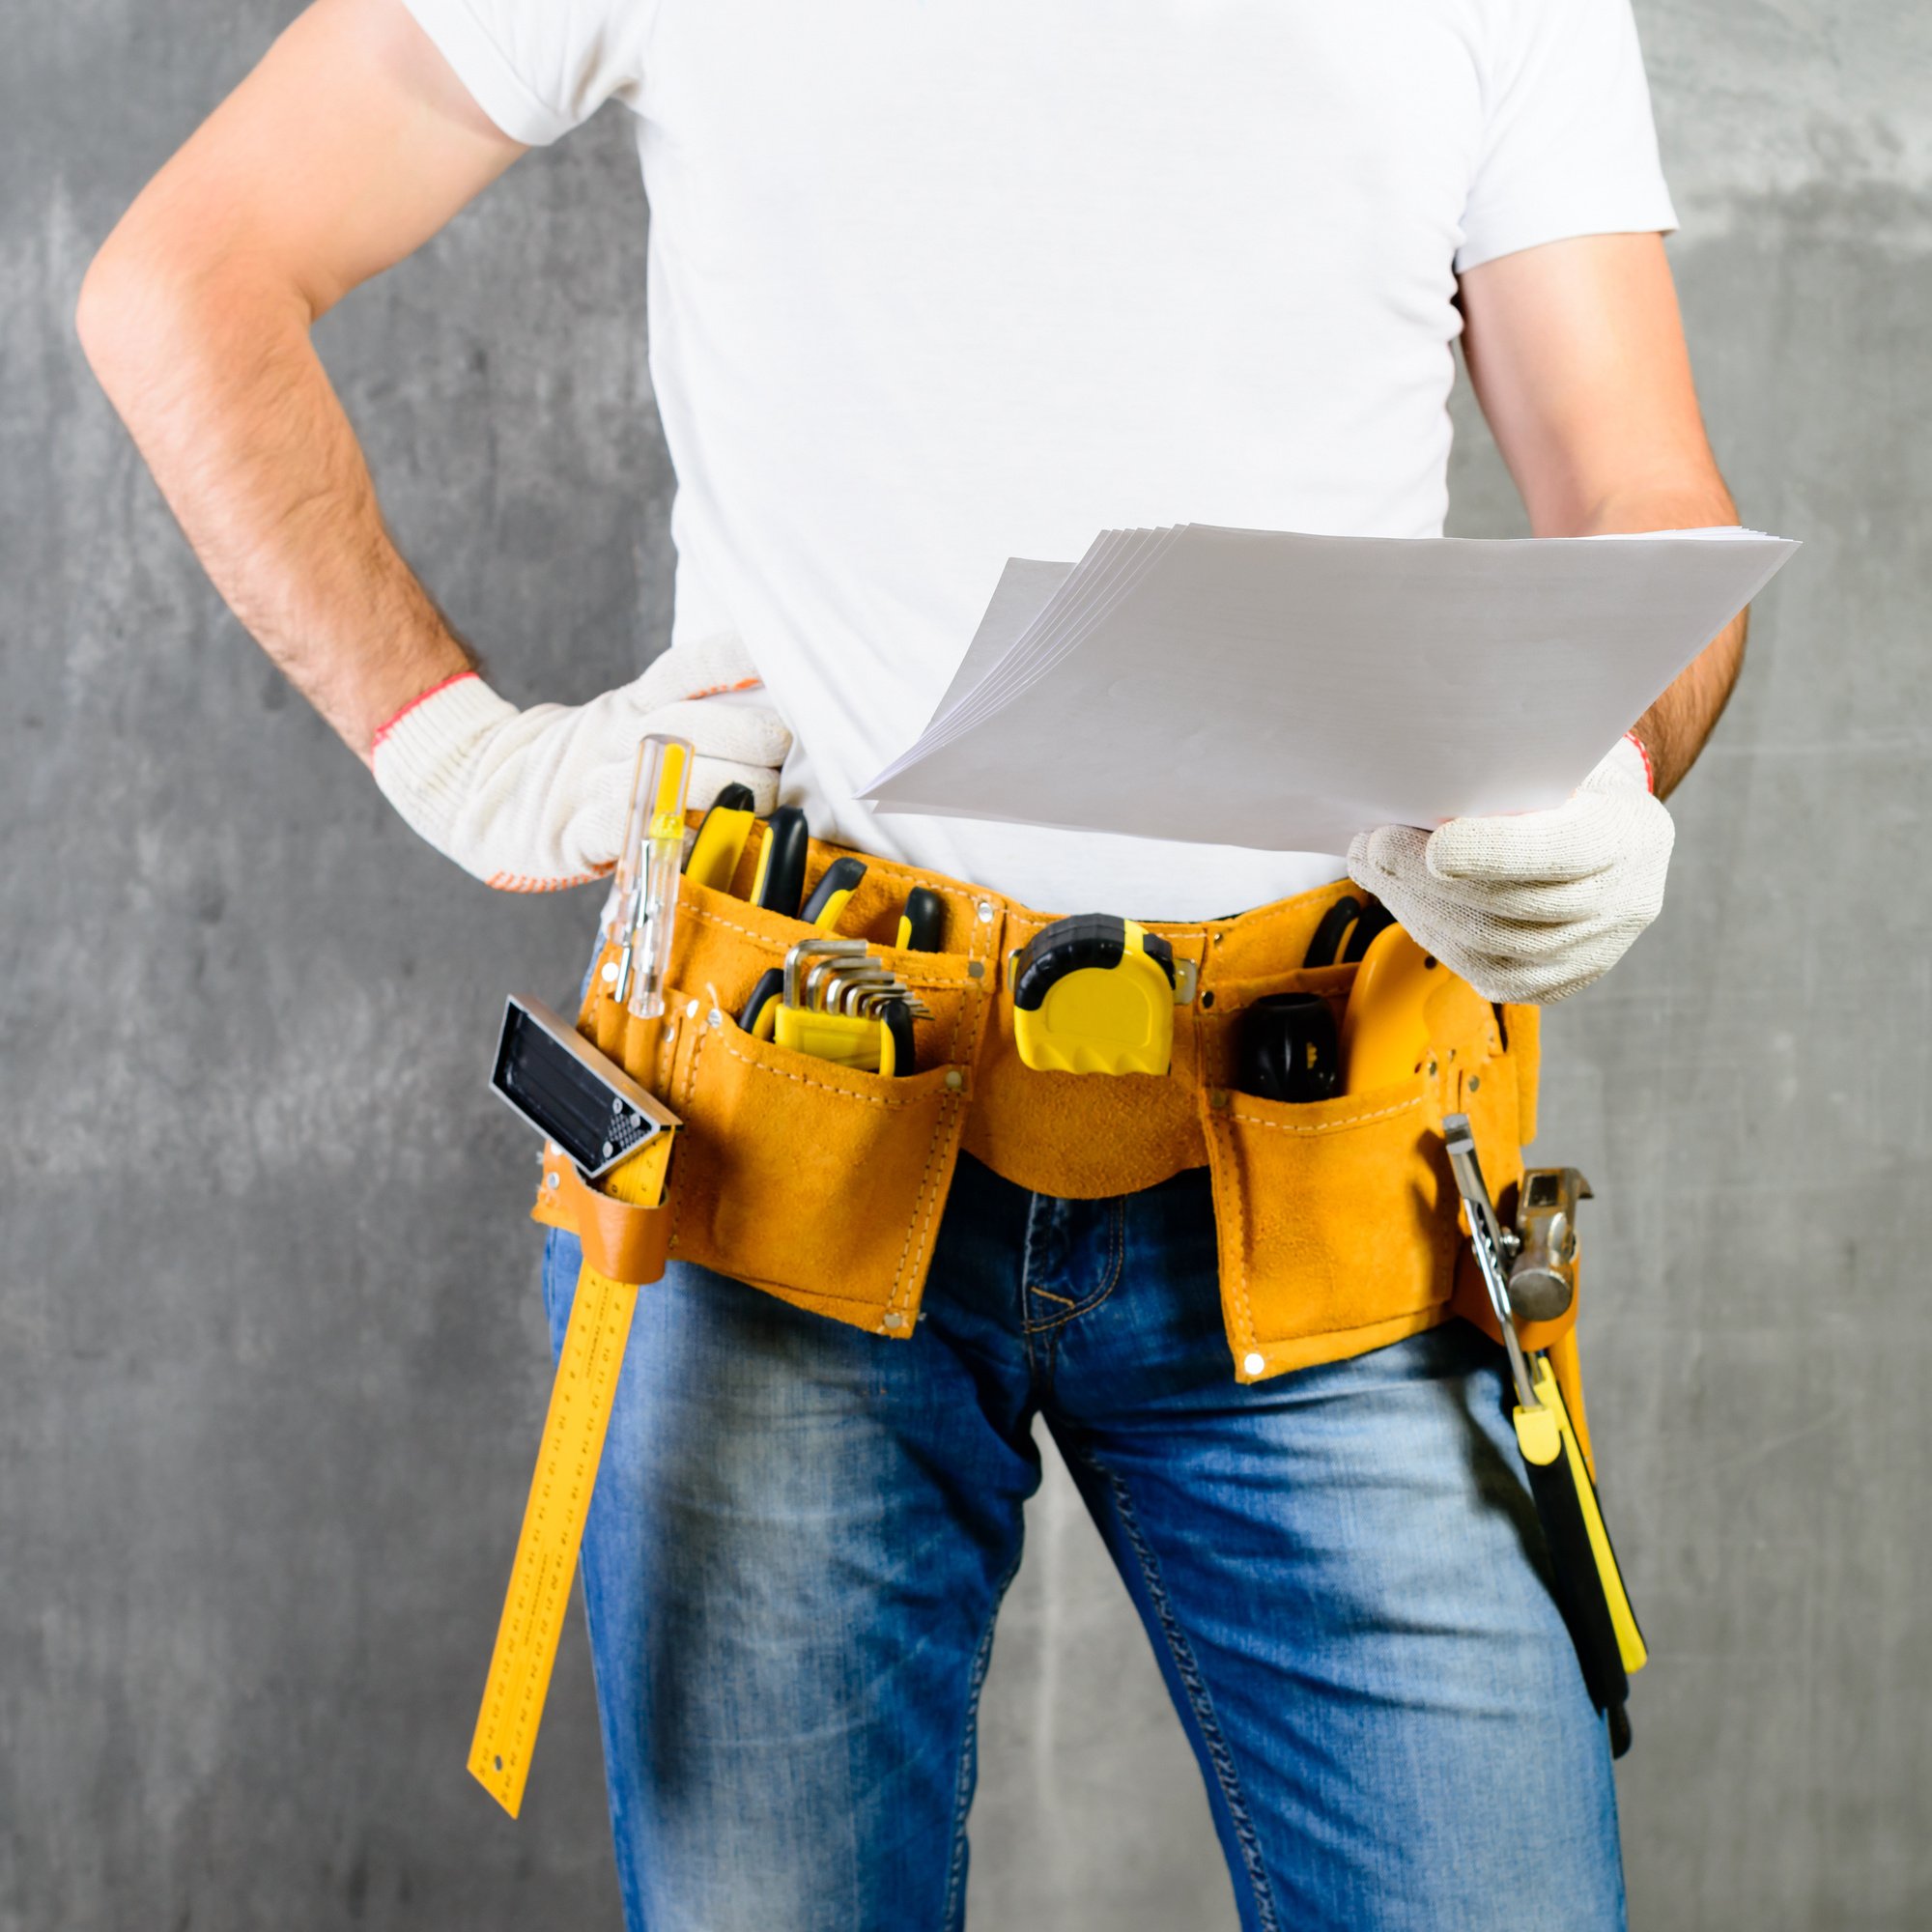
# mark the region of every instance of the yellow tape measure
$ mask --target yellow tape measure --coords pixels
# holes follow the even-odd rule
[[[513,1818],[519,1813],[554,1662],[639,1291],[638,1286],[616,1281],[586,1265],[581,1268],[467,1768]],[[661,1200],[671,1135],[667,1133],[605,1179],[607,1191],[640,1206]]]

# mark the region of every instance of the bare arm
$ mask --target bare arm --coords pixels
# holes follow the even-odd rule
[[[1695,396],[1673,285],[1660,236],[1593,236],[1524,250],[1475,268],[1462,278],[1465,355],[1477,395],[1539,535],[1582,535],[1728,525],[1736,512],[1709,446]],[[1690,770],[1720,714],[1743,665],[1747,616],[1742,612],[1636,723],[1636,733],[1650,758],[1660,797],[1668,793]]]
[[[359,445],[309,339],[311,325],[348,291],[412,252],[525,151],[491,125],[398,0],[316,0],[146,188],[96,257],[82,288],[77,324],[87,355],[206,568],[242,622],[366,763],[376,728],[414,696],[469,666],[469,658],[388,539]]]

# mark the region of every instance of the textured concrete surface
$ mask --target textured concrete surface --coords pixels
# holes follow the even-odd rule
[[[482,1057],[505,988],[570,986],[589,907],[482,895],[415,843],[217,605],[80,362],[69,320],[86,256],[140,182],[262,47],[286,7],[86,0],[12,18],[0,113],[0,1929],[614,1926],[586,1659],[572,1626],[525,1820],[508,1827],[460,1769],[546,1383],[519,1132],[481,1091]],[[1666,157],[1688,228],[1675,252],[1712,427],[1747,519],[1809,540],[1762,607],[1747,683],[1679,809],[1680,849],[1665,917],[1610,982],[1552,1017],[1544,1148],[1597,1179],[1587,1350],[1608,1501],[1654,1646],[1622,1788],[1636,1926],[1907,1932],[1932,1920],[1932,1747],[1922,1713],[1932,1643],[1931,1321],[1919,1277],[1932,1235],[1932,910],[1925,888],[1932,426],[1932,17],[1912,0],[1641,1]],[[667,470],[642,370],[640,208],[623,130],[610,118],[514,175],[431,249],[330,319],[323,339],[407,548],[514,694],[586,696],[657,645],[668,619]],[[1203,1798],[1138,1628],[1064,1481],[1042,1494],[986,1696],[974,1921],[990,1928],[1187,1932],[1235,1922]],[[1516,528],[1507,484],[1465,411],[1455,527]]]

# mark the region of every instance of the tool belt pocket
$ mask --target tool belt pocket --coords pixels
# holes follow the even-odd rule
[[[1433,1043],[1427,1065],[1409,1079],[1344,1096],[1296,1104],[1257,1097],[1223,1086],[1204,1085],[1200,1102],[1217,1222],[1222,1306],[1239,1378],[1249,1381],[1293,1367],[1351,1356],[1433,1326],[1465,1299],[1459,1287],[1465,1242],[1458,1227],[1458,1194],[1439,1130],[1444,1112],[1470,1113],[1486,1167],[1501,1189],[1521,1174],[1520,1071],[1500,1021],[1485,1007],[1490,1021]],[[1350,973],[1338,967],[1287,983],[1338,996],[1347,990]],[[1237,1025],[1242,998],[1223,1002],[1227,1026]],[[1280,980],[1251,992],[1281,990]]]
[[[848,1068],[751,1037],[725,1014],[712,1009],[693,1030],[675,1091],[686,1132],[672,1197],[671,1252],[825,1314],[890,1334],[906,1334],[912,1326],[956,1155],[964,1071],[943,1065],[899,1078]]]
[[[626,1015],[593,976],[582,1029],[677,1114],[683,1123],[670,1179],[668,1254],[757,1287],[798,1306],[889,1336],[910,1336],[956,1158],[970,1086],[969,1066],[946,1057],[954,1042],[971,1043],[983,1001],[961,957],[879,952],[905,971],[934,1011],[919,1028],[919,1071],[892,1076],[838,1065],[748,1034],[735,1017],[755,982],[810,927],[685,881],[665,1018],[641,1022]],[[866,906],[849,923],[864,931]]]

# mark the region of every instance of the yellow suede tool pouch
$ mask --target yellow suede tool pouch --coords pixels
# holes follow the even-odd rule
[[[898,952],[891,943],[906,894],[922,875],[869,861],[867,875],[838,920],[840,935],[871,939],[873,951],[916,990],[932,1016],[916,1023],[916,1071],[889,1076],[833,1064],[746,1033],[736,1018],[760,976],[813,928],[727,893],[681,881],[664,1017],[639,1021],[610,997],[600,959],[579,1028],[677,1114],[682,1122],[670,1179],[667,1254],[747,1282],[810,1310],[892,1337],[911,1334],[955,1161],[972,1083],[972,1053],[991,992],[990,930],[967,887],[951,887],[942,952]],[[814,843],[808,877],[813,883],[838,851]],[[732,884],[747,890],[755,867],[755,843]]]
[[[1355,969],[1343,967],[1238,982],[1218,990],[1209,1072],[1199,1097],[1215,1201],[1224,1319],[1242,1380],[1383,1347],[1460,1312],[1494,1330],[1460,1217],[1460,1200],[1443,1148],[1441,1122],[1447,1112],[1468,1113],[1488,1179],[1498,1196],[1517,1185],[1522,1172],[1521,1147],[1533,1129],[1537,1014],[1533,1009],[1494,1009],[1472,993],[1451,1004],[1414,1076],[1324,1101],[1292,1105],[1242,1094],[1225,1085],[1241,1013],[1255,1000],[1283,991],[1322,992],[1335,1004],[1338,1026]],[[1530,1328],[1524,1346],[1545,1347],[1569,1326],[1575,1316]]]
[[[838,921],[841,936],[864,938],[931,1010],[917,1026],[915,1072],[892,1077],[844,1067],[751,1037],[736,1019],[757,980],[812,929],[747,901],[758,853],[754,838],[727,893],[682,882],[664,1017],[639,1022],[609,997],[600,960],[579,1027],[682,1120],[670,1178],[667,1252],[873,1332],[902,1339],[912,1334],[952,1172],[962,1147],[1011,1182],[1043,1193],[1092,1199],[1141,1190],[1188,1168],[1209,1167],[1219,1239],[1222,1304],[1236,1374],[1245,1381],[1372,1349],[1462,1312],[1483,1313],[1439,1132],[1443,1112],[1469,1113],[1491,1187],[1500,1196],[1521,1174],[1520,1145],[1533,1129],[1537,1016],[1532,1009],[1493,1009],[1470,993],[1413,1078],[1378,1092],[1302,1106],[1269,1102],[1231,1091],[1236,1029],[1246,1005],[1270,993],[1307,989],[1330,1000],[1339,1022],[1356,968],[1301,969],[1313,934],[1346,882],[1232,919],[1188,925],[1151,923],[1193,978],[1193,1000],[1176,1009],[1173,1062],[1166,1075],[1037,1072],[1020,1063],[1005,983],[1009,957],[1052,920],[970,885],[866,855],[866,875]],[[901,952],[892,944],[907,893],[918,885],[940,896],[946,917],[936,951]],[[843,852],[813,841],[807,884]],[[1569,1320],[1526,1334],[1525,1347],[1548,1347]]]

